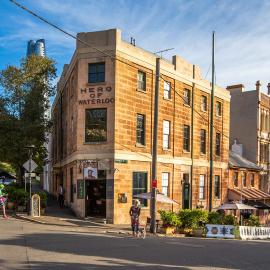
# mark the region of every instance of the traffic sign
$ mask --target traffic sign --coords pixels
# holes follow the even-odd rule
[[[26,161],[23,165],[24,168],[29,172],[33,172],[38,166],[33,160],[30,160]],[[31,171],[30,169],[31,167]]]
[[[154,179],[152,181],[152,186],[153,188],[157,188],[157,181],[158,180]]]

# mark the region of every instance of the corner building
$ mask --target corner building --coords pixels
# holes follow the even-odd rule
[[[58,185],[63,183],[65,190],[65,201],[80,217],[91,216],[105,218],[108,223],[122,224],[130,222],[129,211],[134,194],[151,191],[151,155],[153,127],[156,55],[126,42],[121,39],[121,31],[117,29],[78,34],[78,38],[89,44],[89,47],[77,41],[76,49],[69,65],[65,65],[62,75],[58,84],[58,91],[53,108],[54,131],[53,136],[53,180],[51,192],[56,194]],[[178,202],[180,206],[173,206],[173,210],[185,208],[201,208],[208,209],[209,187],[210,96],[211,86],[209,82],[202,79],[199,68],[178,56],[173,56],[172,63],[162,58],[159,99],[157,184],[158,190]],[[216,85],[215,89],[214,136],[214,176],[212,189],[213,208],[226,199],[228,180],[230,93]],[[142,200],[142,218],[149,216],[150,202]],[[163,204],[163,208],[172,209],[170,205]]]

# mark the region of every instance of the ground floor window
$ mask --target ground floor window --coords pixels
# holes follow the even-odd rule
[[[162,193],[167,196],[169,196],[169,173],[165,172],[166,173],[162,173]]]
[[[214,192],[215,199],[220,199],[220,177],[219,175],[215,175]]]
[[[147,172],[133,172],[133,199],[135,199],[135,197],[134,196],[138,194],[147,192]],[[143,199],[140,199],[141,205],[143,206],[147,206],[147,200]]]
[[[199,184],[199,199],[205,199],[205,175],[200,175]]]

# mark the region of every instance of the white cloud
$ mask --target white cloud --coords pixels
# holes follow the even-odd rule
[[[122,35],[127,41],[133,35],[136,39],[136,43],[140,46],[151,51],[174,47],[174,51],[167,54],[169,57],[173,54],[179,54],[191,62],[201,66],[203,74],[205,75],[211,62],[211,30],[216,30],[217,41],[216,60],[217,82],[224,87],[233,83],[243,83],[248,88],[254,88],[255,81],[259,79],[266,85],[269,80],[270,54],[268,47],[270,34],[269,30],[270,20],[268,12],[270,5],[269,1],[243,0],[235,1],[231,0],[223,1],[207,0],[201,1],[172,0],[168,1],[162,0],[140,0],[136,1],[130,0],[108,1],[102,0],[98,1],[90,0],[70,0],[66,1],[56,0],[46,0],[34,1],[26,0],[24,4],[56,24],[73,33],[87,31],[93,31],[117,27],[122,29]],[[8,46],[15,47],[18,39],[22,42],[31,39],[45,37],[48,50],[54,58],[59,57],[60,61],[71,58],[75,43],[73,40],[33,17],[17,9],[17,15],[5,18],[19,25],[13,32],[0,38],[3,47]]]

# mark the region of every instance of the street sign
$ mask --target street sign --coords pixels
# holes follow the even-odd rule
[[[25,178],[28,178],[30,175],[30,173],[25,173]],[[31,173],[31,177],[36,177],[36,173]]]
[[[38,166],[32,159],[31,161],[30,160],[26,161],[23,165],[23,166],[28,172],[33,172]],[[31,167],[31,171],[30,170]]]

